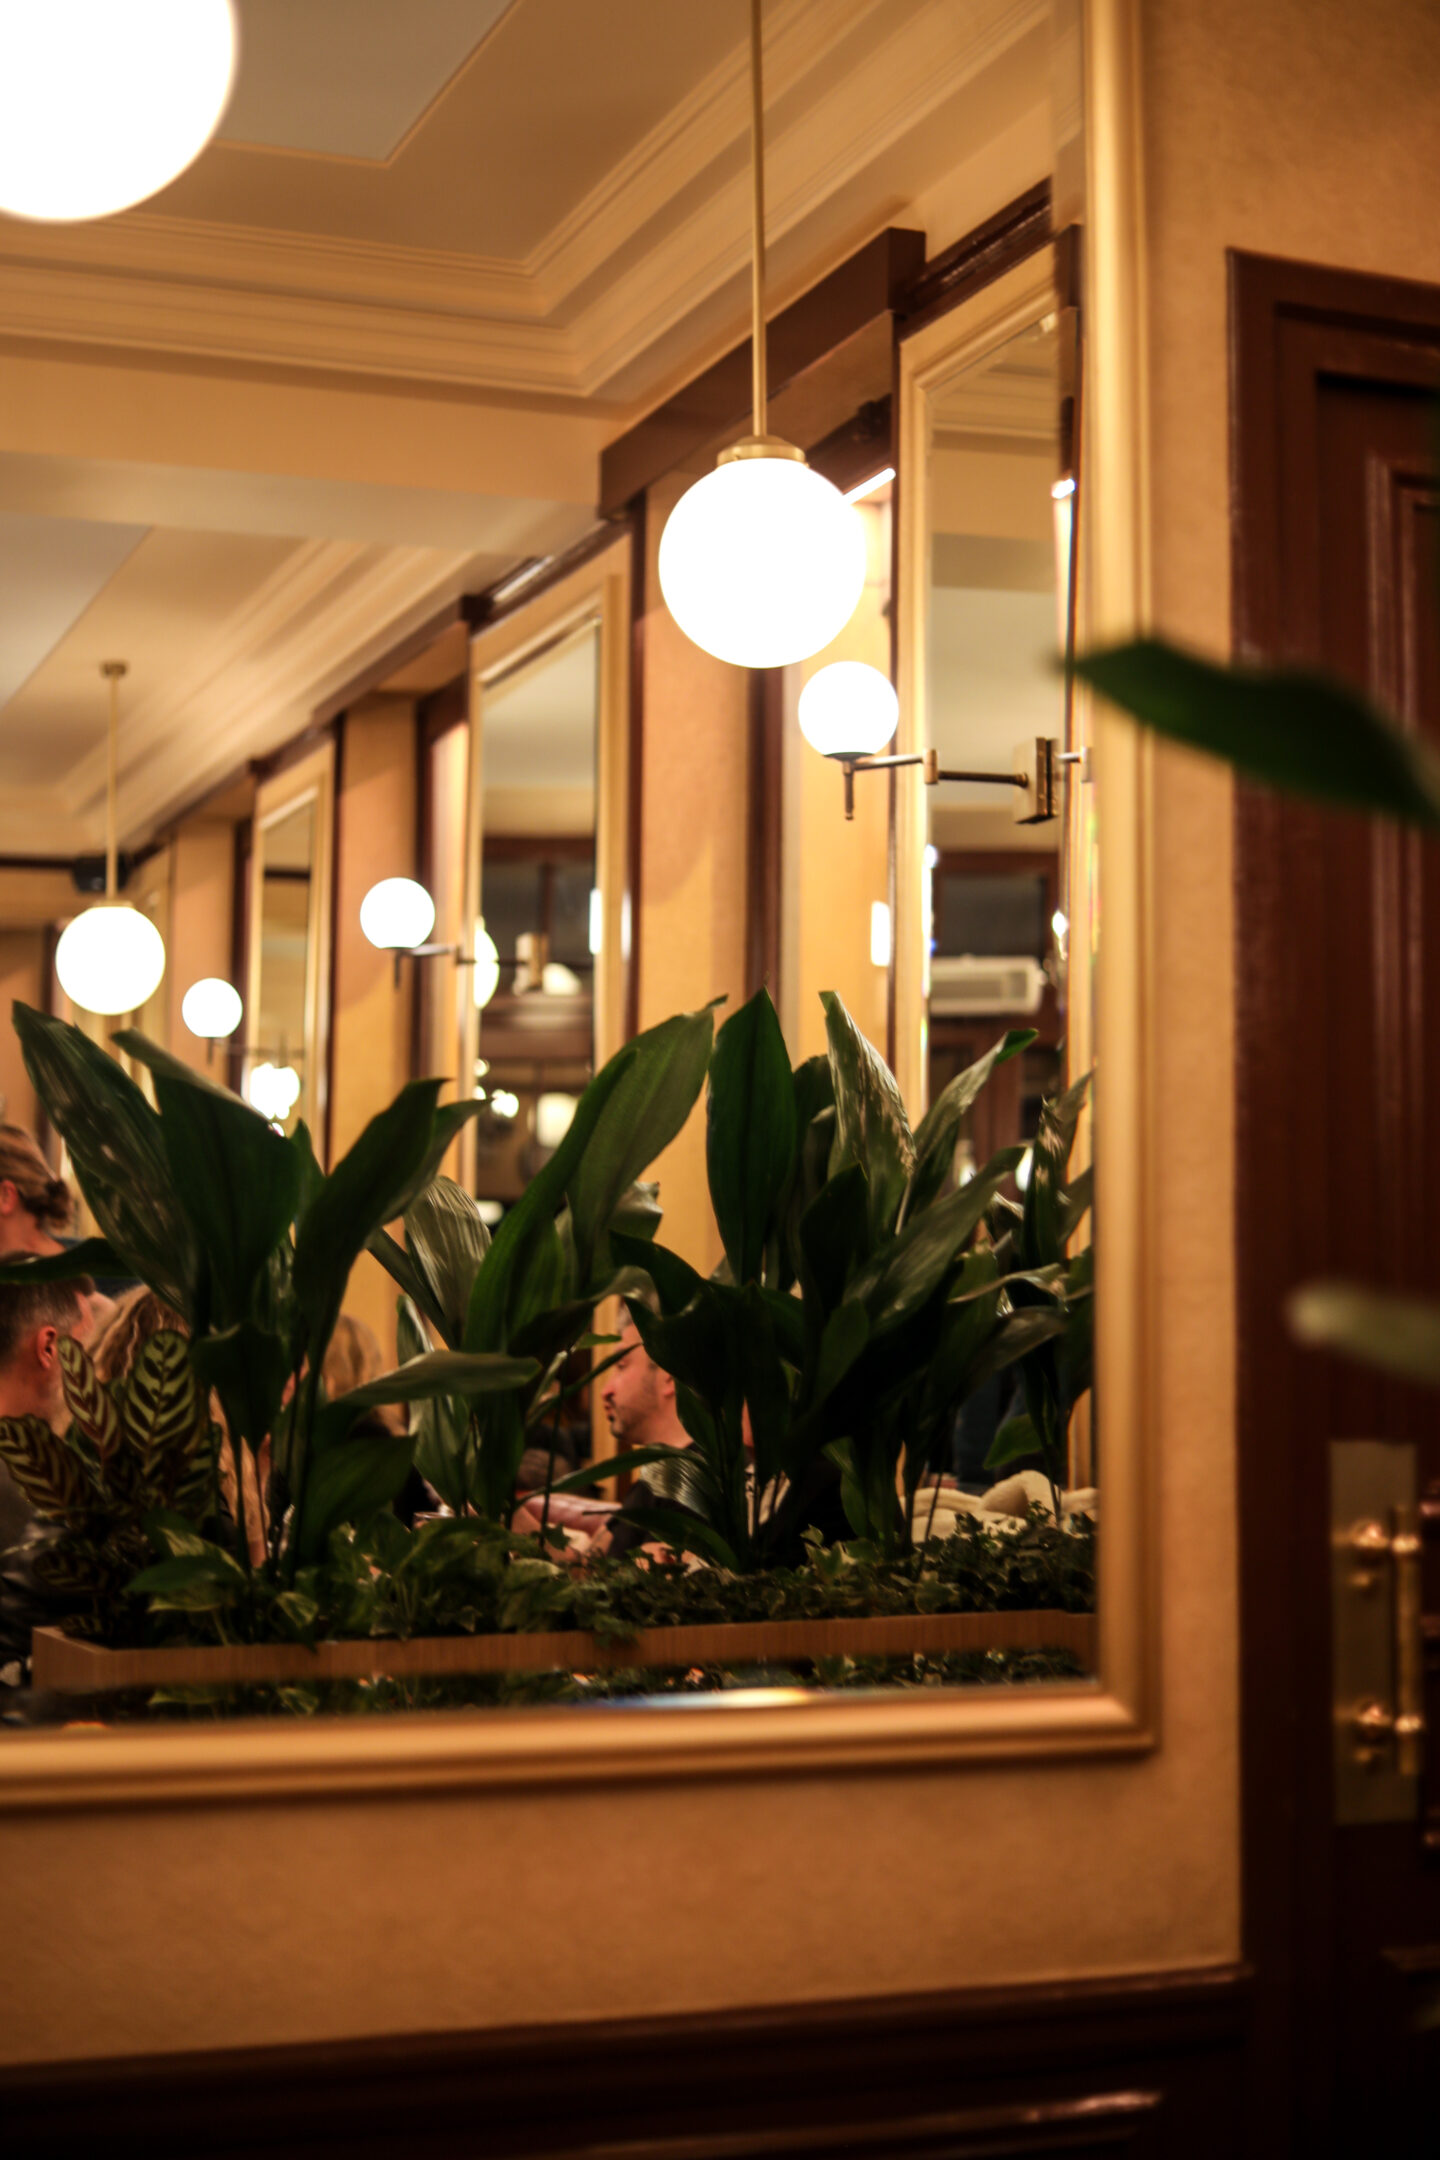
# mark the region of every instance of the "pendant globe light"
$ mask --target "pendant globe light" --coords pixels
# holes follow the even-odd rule
[[[723,661],[753,668],[778,667],[810,657],[834,639],[853,613],[865,584],[866,550],[862,519],[837,488],[809,467],[800,448],[767,433],[762,75],[761,46],[762,0],[750,0],[753,245],[752,274],[752,362],[753,434],[722,452],[715,469],[689,489],[672,512],[659,544],[658,571],[665,602],[681,630],[704,650]]]
[[[94,1014],[110,1016],[134,1012],[148,1001],[163,978],[166,955],[160,932],[147,916],[118,897],[116,797],[117,786],[118,686],[127,669],[124,661],[106,661],[100,670],[110,685],[107,778],[106,898],[71,921],[58,941],[54,960],[60,985],[73,1004]]]
[[[190,165],[212,136],[228,101],[238,42],[231,0],[0,0],[0,212],[33,220],[74,221],[105,217],[152,196]]]

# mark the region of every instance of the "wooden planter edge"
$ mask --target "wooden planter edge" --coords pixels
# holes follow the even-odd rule
[[[75,1639],[54,1628],[36,1628],[32,1637],[33,1682],[40,1691],[90,1694],[145,1687],[272,1683],[553,1671],[591,1672],[615,1669],[765,1663],[828,1656],[866,1656],[1034,1649],[1069,1651],[1094,1668],[1095,1615],[1047,1609],[971,1613],[683,1625],[648,1630],[619,1642],[576,1631],[398,1639],[330,1640],[314,1645],[276,1644],[113,1650]]]

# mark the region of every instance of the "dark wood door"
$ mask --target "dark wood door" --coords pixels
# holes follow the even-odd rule
[[[1257,1971],[1254,2150],[1268,2155],[1402,2149],[1386,2141],[1440,2122],[1440,1818],[1338,1825],[1333,1779],[1329,1443],[1370,1437],[1416,1444],[1422,1485],[1440,1501],[1440,1400],[1296,1347],[1285,1332],[1283,1298],[1295,1284],[1328,1275],[1440,1294],[1440,870],[1440,844],[1366,819],[1329,814],[1244,788],[1237,801],[1239,1464],[1247,1946]],[[1432,390],[1440,374],[1440,290],[1253,258],[1233,257],[1235,637],[1242,655],[1323,664],[1367,690],[1440,748],[1440,638],[1437,634]],[[1431,1676],[1431,1731],[1440,1707]]]

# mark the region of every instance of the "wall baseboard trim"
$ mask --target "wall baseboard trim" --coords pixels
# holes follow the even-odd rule
[[[1176,2160],[1238,2149],[1250,1988],[1247,1968],[1226,1966],[1034,1985],[449,2034],[388,2035],[331,2043],[0,2068],[0,2110],[10,2151],[59,2156],[142,2139],[150,2160],[263,2153],[270,2160],[345,2150],[347,2156],[536,2155],[647,2160],[752,2160],[775,2153],[827,2160],[986,2155],[1118,2152]]]

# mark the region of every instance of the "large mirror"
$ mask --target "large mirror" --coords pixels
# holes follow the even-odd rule
[[[289,1133],[303,1119],[319,1147],[323,1147],[326,1086],[331,753],[328,745],[256,790],[247,926],[248,952],[246,1013],[239,1053],[242,1092],[259,1110]]]

